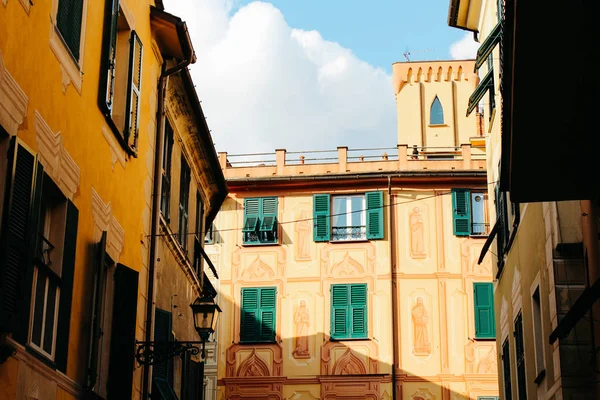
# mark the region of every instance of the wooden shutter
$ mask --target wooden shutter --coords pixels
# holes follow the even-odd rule
[[[527,400],[527,384],[525,364],[524,342],[523,331],[522,314],[520,311],[515,319],[514,326],[515,348],[517,367],[517,377],[519,400]]]
[[[275,340],[276,310],[276,288],[260,288],[260,335],[259,340],[265,342],[270,342]]]
[[[82,17],[83,7],[83,0],[59,0],[58,4],[57,19],[57,26],[67,46],[71,52],[76,62],[79,62]]]
[[[256,232],[259,227],[260,222],[261,204],[260,198],[248,198],[244,200],[244,223],[243,227],[244,239],[244,243],[252,243],[256,242],[251,234]]]
[[[114,98],[114,88],[115,82],[116,60],[117,28],[118,22],[119,4],[119,0],[105,0],[105,13],[103,47],[100,82],[99,98],[99,102],[106,115],[112,114],[112,110]]]
[[[504,342],[502,346],[502,357],[504,392],[504,400],[512,400],[512,390],[510,360],[509,346],[509,342],[508,337]]]
[[[154,342],[164,342],[169,341],[172,330],[172,313],[155,307],[154,336]],[[169,382],[170,370],[170,363],[166,361],[155,363],[153,369],[153,379],[158,378]],[[168,351],[165,345],[161,346],[160,344],[155,346],[156,350],[160,352]]]
[[[350,287],[350,301],[351,319],[350,330],[351,328],[350,337],[353,338],[363,338],[367,337],[367,284],[352,284]]]
[[[37,160],[35,153],[25,147],[19,139],[13,138],[9,154],[7,180],[5,194],[5,204],[0,242],[0,330],[13,333],[13,338],[22,343],[26,341],[28,330],[32,278],[33,270],[33,247],[35,243],[30,234],[37,232],[37,222],[36,218],[39,214],[39,196],[36,196],[36,184],[39,187],[41,181],[42,169]]]
[[[94,276],[95,281],[93,306],[92,315],[92,324],[90,354],[89,376],[88,387],[93,388],[96,382],[98,361],[99,341],[101,337],[103,328],[101,319],[104,306],[103,296],[104,292],[104,285],[106,270],[105,258],[106,252],[107,231],[102,232],[100,243],[96,244],[94,266],[95,271]]]
[[[313,236],[315,242],[320,242],[329,241],[331,229],[330,228],[330,194],[315,194],[313,197],[313,219],[314,223]]]
[[[260,227],[260,231],[268,232],[272,232],[276,227],[278,208],[278,198],[274,197],[267,197],[261,199],[261,206],[260,219],[261,223]]]
[[[347,338],[349,331],[348,321],[349,317],[348,309],[349,305],[349,285],[332,285],[330,291],[331,289],[331,337],[334,339]]]
[[[107,398],[131,398],[132,394],[135,349],[136,317],[138,294],[138,285],[139,273],[121,264],[117,264],[114,276],[114,306],[112,312],[111,340],[110,347],[109,373],[107,383]]]
[[[143,45],[139,37],[135,31],[132,31],[130,41],[129,76],[127,95],[125,126],[125,140],[131,149],[136,149],[137,145],[140,103],[142,76]]]
[[[367,225],[367,239],[384,239],[383,208],[383,192],[379,191],[377,192],[369,192],[365,193],[367,209],[366,221]]]
[[[70,324],[72,297],[74,276],[77,234],[78,230],[78,210],[72,202],[68,199],[67,204],[66,220],[63,249],[63,259],[61,275],[60,300],[58,314],[58,324],[56,336],[56,349],[55,362],[59,370],[66,373],[70,330]]]
[[[467,236],[471,234],[470,202],[470,198],[469,190],[465,189],[452,189],[453,219],[454,234],[457,236]]]
[[[200,375],[200,369],[199,365],[200,363],[193,361],[188,353],[184,353],[183,370],[183,375],[182,387],[181,394],[182,392],[181,400],[198,400],[201,388],[200,385],[202,378]]]
[[[241,294],[241,311],[240,334],[240,341],[257,341],[260,331],[259,326],[260,321],[259,318],[259,288],[243,288]]]
[[[474,301],[475,323],[475,338],[495,338],[494,302],[493,299],[493,283],[474,283]]]

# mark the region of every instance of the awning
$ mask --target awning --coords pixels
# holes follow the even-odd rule
[[[590,311],[593,304],[595,302],[600,298],[600,277],[592,286],[585,289],[566,314],[559,322],[556,328],[550,335],[550,344],[552,344],[559,339],[565,338],[575,326],[584,316],[586,312]]]
[[[489,234],[489,235],[482,248],[477,264],[481,264],[491,245],[499,228],[499,224],[497,220]]]
[[[487,59],[497,44],[499,43],[502,36],[502,22],[499,22],[492,30],[485,40],[480,46],[478,50],[475,65],[475,70],[479,69]]]
[[[212,263],[212,262],[206,253],[202,246],[198,246],[199,250],[200,250],[201,254],[205,260],[211,270],[216,278],[219,279],[216,269]]]
[[[468,117],[471,113],[477,106],[479,102],[486,93],[493,85],[493,69],[490,69],[483,79],[482,79],[477,87],[473,93],[470,97],[467,111],[466,116]]]

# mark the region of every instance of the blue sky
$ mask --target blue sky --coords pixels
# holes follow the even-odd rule
[[[299,29],[319,31],[325,40],[337,42],[344,47],[352,50],[358,58],[391,72],[391,66],[393,62],[406,60],[403,55],[407,50],[412,53],[411,61],[441,59],[451,59],[449,48],[451,44],[459,40],[465,35],[464,31],[448,27],[447,18],[449,0],[318,0],[272,0],[266,2],[271,3],[281,11],[290,27]],[[233,14],[241,7],[251,2],[250,0],[238,1],[232,11]]]

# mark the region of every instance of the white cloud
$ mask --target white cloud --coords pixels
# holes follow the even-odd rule
[[[476,57],[476,54],[480,44],[474,41],[472,33],[465,33],[463,38],[453,43],[450,47],[450,54],[453,59],[472,59]]]
[[[232,2],[225,0],[171,0],[165,2],[167,11],[182,17],[188,25],[198,60],[190,69],[217,149],[231,153],[272,151],[276,148],[284,148],[288,150],[333,149],[338,146],[361,147],[395,146],[397,140],[395,105],[390,76],[383,70],[358,59],[350,50],[322,38],[319,32],[293,29],[288,25],[280,11],[269,3],[253,2],[231,14]]]

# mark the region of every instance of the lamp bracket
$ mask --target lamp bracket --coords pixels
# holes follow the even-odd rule
[[[164,362],[178,355],[185,353],[187,353],[192,356],[200,354],[203,360],[205,357],[205,341],[136,341],[136,352],[135,357],[139,364],[144,365],[154,365],[158,363]]]

